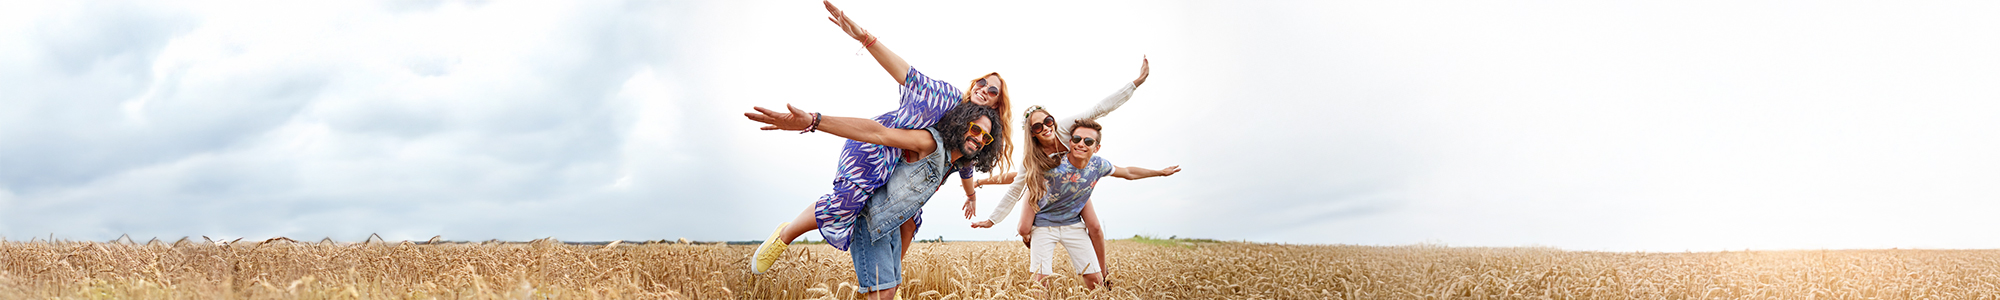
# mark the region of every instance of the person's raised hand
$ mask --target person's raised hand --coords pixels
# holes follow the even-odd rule
[[[1136,87],[1143,84],[1146,80],[1149,75],[1149,59],[1142,55],[1142,62],[1141,73],[1138,78],[1133,81],[1133,85]]]
[[[867,44],[873,37],[867,31],[856,24],[839,9],[829,1],[822,1],[831,16],[828,19],[837,25],[848,35],[856,40]]]
[[[771,125],[761,127],[760,130],[787,130],[796,131],[803,130],[812,124],[813,120],[812,114],[807,113],[787,103],[788,112],[779,112],[761,107],[753,107],[757,112],[744,113],[746,117],[751,120]]]
[[[976,215],[976,193],[967,193],[967,199],[964,203],[962,209],[964,212],[964,216],[968,219],[973,219]]]
[[[1160,170],[1161,174],[1160,176],[1170,176],[1176,174],[1182,170],[1176,165],[1175,166],[1171,166],[1164,169]]]

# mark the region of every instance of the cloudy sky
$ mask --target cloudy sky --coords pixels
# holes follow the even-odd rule
[[[1131,101],[1107,118],[1103,156],[1120,165],[1187,170],[1173,177],[1103,182],[1094,197],[1109,236],[1157,235],[1291,243],[1391,245],[1427,242],[1466,246],[1550,246],[1576,250],[1646,251],[1856,248],[2000,248],[2000,239],[1983,238],[2000,220],[2000,84],[2000,4],[1990,2],[1678,1],[1652,3],[1432,1],[1350,2],[1120,1],[848,1],[836,3],[922,72],[955,83],[995,70],[1008,78],[1017,107],[1039,103],[1062,115],[1081,110],[1136,76],[1141,55],[1152,58],[1152,76]],[[895,107],[896,83],[830,22],[818,1],[128,1],[11,1],[0,3],[0,237],[98,240],[189,236],[358,240],[376,232],[391,239],[526,240],[760,239],[827,190],[840,138],[761,131],[740,113],[789,103],[833,115],[872,116]],[[963,199],[950,185],[928,205],[922,238],[998,240],[1012,237],[1010,229],[969,229],[957,209]],[[1005,190],[990,186],[980,192],[983,215]]]

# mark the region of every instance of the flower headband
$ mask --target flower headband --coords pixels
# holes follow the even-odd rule
[[[1032,105],[1024,110],[1024,118],[1028,117],[1031,114],[1036,111],[1046,111],[1043,107],[1039,105]]]

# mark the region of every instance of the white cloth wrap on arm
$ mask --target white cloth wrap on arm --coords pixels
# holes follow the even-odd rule
[[[1071,134],[1072,126],[1076,120],[1094,120],[1104,116],[1121,106],[1131,97],[1137,86],[1128,82],[1119,90],[1100,101],[1089,110],[1075,115],[1057,119],[1057,139],[1062,140]],[[1040,172],[1044,170],[1027,170],[1023,161],[1024,169],[1017,173],[1016,177],[1007,194],[994,208],[987,219],[995,224],[1001,223],[1025,195],[1027,191],[1027,182],[1030,172]],[[1024,144],[1032,148],[1032,144]],[[1031,135],[1026,138],[1033,139]]]

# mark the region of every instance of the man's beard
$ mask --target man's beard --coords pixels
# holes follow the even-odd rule
[[[954,160],[952,164],[962,166],[967,165],[974,160],[975,152],[968,152],[964,150],[967,138],[961,135],[947,134],[942,138],[944,143],[949,148],[945,149],[940,149],[940,151],[945,151],[958,152],[961,156],[958,160]]]

